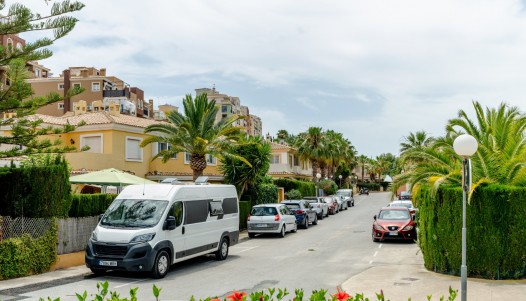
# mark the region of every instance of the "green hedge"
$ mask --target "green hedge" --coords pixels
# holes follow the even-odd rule
[[[100,214],[104,213],[111,203],[116,197],[118,195],[112,194],[76,194],[72,195],[71,202],[69,209],[68,217],[79,217],[96,216]]]
[[[365,182],[361,182],[357,184],[358,189],[362,188],[362,187],[366,188],[370,191],[380,191],[380,188],[382,186],[378,183],[371,183]]]
[[[294,189],[299,191],[300,192],[302,196],[312,196],[316,195],[316,188],[315,183],[311,182],[295,180],[291,179],[279,178],[281,179],[273,179],[273,183],[279,187],[283,187],[285,192],[287,192]]]
[[[247,229],[247,219],[249,214],[252,207],[251,202],[245,201],[240,201],[239,203],[240,213],[239,228],[240,230],[244,230]]]
[[[466,211],[467,237],[467,260],[468,276],[492,279],[517,279],[526,278],[526,203],[524,199],[526,188],[513,187],[498,185],[490,185],[483,187],[478,187],[473,194]],[[419,239],[424,258],[426,268],[438,272],[459,275],[461,263],[462,217],[462,191],[460,187],[441,187],[435,195],[431,193],[431,188],[424,186],[416,196],[420,211]]]
[[[37,238],[32,238],[28,233],[20,237],[6,239],[0,241],[0,280],[26,276],[33,274],[40,274],[48,271],[52,264],[56,261],[57,255],[56,247],[58,242],[58,227],[56,221],[53,221],[51,228],[44,236]]]
[[[67,214],[65,203],[69,202],[71,194],[71,186],[69,180],[69,171],[67,163],[62,157],[57,157],[49,166],[31,166],[20,168],[13,166],[0,168],[0,183],[2,183],[2,189],[0,189],[0,215],[4,216],[21,217],[19,216],[40,218],[49,217],[65,217]]]

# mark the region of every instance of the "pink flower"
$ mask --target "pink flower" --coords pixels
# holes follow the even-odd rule
[[[339,287],[338,289],[337,287],[338,293],[333,294],[333,297],[335,297],[339,300],[337,301],[345,301],[349,299],[350,295],[344,291],[340,291]]]
[[[233,301],[240,301],[244,299],[242,298],[248,294],[245,292],[237,292],[235,289],[232,294],[226,297],[230,300]]]

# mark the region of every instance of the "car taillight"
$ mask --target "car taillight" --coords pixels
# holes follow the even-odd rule
[[[250,214],[248,214],[247,221],[250,221]]]
[[[279,221],[280,220],[280,216],[281,215],[277,214],[275,216],[275,221]]]
[[[322,206],[319,204],[316,206],[319,208]]]
[[[298,210],[297,209],[296,214],[303,214],[306,212],[302,210]]]

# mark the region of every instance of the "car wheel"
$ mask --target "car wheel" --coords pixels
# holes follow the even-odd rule
[[[152,277],[157,279],[164,278],[168,272],[170,265],[170,257],[167,251],[163,250],[160,250],[155,259],[152,271]]]
[[[285,224],[283,224],[281,231],[279,234],[279,235],[281,238],[285,237],[286,229]]]
[[[318,223],[318,219],[316,215],[315,214],[315,218],[313,222],[313,225],[317,225]]]
[[[248,233],[249,238],[254,238],[255,237],[255,233]]]
[[[308,229],[309,225],[309,221],[307,215],[304,220],[304,228],[307,229]]]
[[[229,243],[227,238],[225,237],[224,236],[221,240],[219,247],[219,248],[215,253],[216,259],[219,260],[224,260],[228,257],[229,247]]]
[[[296,233],[298,228],[297,224],[295,222],[294,227],[292,231],[294,233]]]
[[[326,217],[329,217],[329,210],[327,210],[326,215]]]
[[[93,272],[92,273],[98,276],[103,275],[107,272],[106,271],[105,269],[91,268],[89,269]]]
[[[320,215],[319,214],[318,219],[323,220],[324,217],[323,210]]]

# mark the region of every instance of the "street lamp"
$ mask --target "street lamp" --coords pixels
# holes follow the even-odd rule
[[[477,151],[478,145],[476,139],[472,136],[467,134],[463,134],[454,139],[453,147],[456,153],[463,158],[462,163],[462,174],[463,196],[462,235],[462,252],[461,275],[461,301],[466,301],[467,291],[467,275],[466,252],[466,195],[471,186],[471,164],[470,157]]]
[[[342,177],[341,173],[338,177],[339,177],[340,185],[339,184],[341,190],[342,187],[341,184]]]
[[[316,175],[317,180],[317,184],[316,195],[318,198],[319,194],[319,183],[321,176],[320,172],[319,174],[318,172]]]

